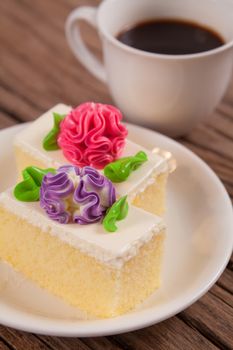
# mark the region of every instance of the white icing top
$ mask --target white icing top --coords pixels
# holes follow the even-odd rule
[[[28,221],[28,223],[40,228],[46,234],[50,234],[57,237],[63,241],[106,264],[114,268],[119,268],[127,261],[137,254],[140,247],[151,239],[156,234],[166,227],[161,218],[158,217],[135,207],[130,206],[128,215],[124,220],[117,222],[118,230],[114,233],[109,233],[105,231],[101,223],[87,225],[69,224],[59,224],[49,218],[41,208],[39,202],[21,202],[15,199],[13,195],[13,189],[10,189],[0,195],[0,205],[9,211]]]
[[[53,127],[53,120],[52,113],[55,112],[61,114],[68,114],[72,107],[62,104],[58,104],[48,111],[17,135],[15,139],[15,145],[23,149],[24,152],[27,152],[34,158],[45,163],[48,167],[52,167],[56,168],[69,162],[63,155],[62,150],[50,151],[43,150],[42,142],[44,138]],[[139,145],[127,139],[126,146],[122,155],[122,157],[135,155],[140,150],[144,150],[148,157],[148,161],[135,171],[131,173],[130,177],[125,181],[119,184],[115,184],[118,196],[128,194],[128,199],[131,200],[140,192],[144,190],[147,186],[153,182],[156,175],[168,170],[167,161],[160,156],[155,154]]]

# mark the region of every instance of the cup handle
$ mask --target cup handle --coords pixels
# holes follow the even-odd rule
[[[96,16],[98,8],[86,6],[80,7],[71,12],[67,19],[65,27],[67,40],[70,47],[76,58],[82,63],[84,67],[98,79],[105,83],[107,82],[106,73],[104,65],[92,54],[86,46],[82,39],[80,31],[78,25],[78,21],[84,20],[88,23],[95,28],[97,28]]]

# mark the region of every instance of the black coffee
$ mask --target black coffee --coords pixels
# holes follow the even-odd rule
[[[168,19],[166,20],[156,20],[140,23],[131,28],[120,33],[117,37],[118,40],[127,45],[137,49],[149,52],[170,55],[181,55],[198,53],[214,49],[224,44],[223,38],[213,30],[195,23],[178,20]]]

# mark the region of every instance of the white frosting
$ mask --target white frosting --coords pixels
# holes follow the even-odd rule
[[[0,205],[21,218],[27,220],[29,224],[39,227],[45,234],[50,234],[57,237],[63,241],[102,262],[114,268],[119,268],[127,261],[137,254],[141,246],[142,246],[163,229],[166,228],[161,218],[144,211],[135,207],[130,206],[128,215],[124,220],[117,222],[118,230],[114,233],[109,233],[105,231],[101,223],[86,225],[71,224],[63,225],[51,220],[40,207],[39,202],[34,202],[28,203],[19,201],[14,198],[12,188],[0,194]]]
[[[53,151],[47,151],[43,149],[42,144],[43,139],[52,128],[53,126],[53,120],[52,113],[56,112],[60,114],[68,114],[72,107],[62,104],[58,104],[51,109],[35,121],[16,136],[15,145],[21,148],[24,152],[28,152],[33,158],[43,162],[49,167],[55,167],[55,168],[68,163],[61,150]],[[118,196],[128,194],[128,199],[132,200],[139,192],[144,191],[145,188],[155,180],[155,176],[163,172],[168,171],[167,161],[161,156],[157,155],[137,144],[127,139],[126,146],[122,155],[122,157],[135,155],[138,151],[143,150],[145,151],[148,157],[148,161],[143,164],[140,168],[133,172],[127,180],[119,184],[115,184]]]

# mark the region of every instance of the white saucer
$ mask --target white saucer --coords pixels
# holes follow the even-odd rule
[[[233,243],[233,219],[231,203],[225,190],[218,178],[205,163],[187,149],[171,139],[154,132],[128,124],[130,132],[130,138],[149,148],[160,147],[173,153],[177,160],[178,167],[175,173],[171,174],[168,189],[168,213],[167,217],[168,229],[163,270],[162,274],[163,282],[162,286],[157,292],[135,311],[117,318],[98,320],[85,319],[84,315],[76,309],[66,305],[61,301],[42,290],[0,262],[0,323],[5,325],[35,333],[64,336],[100,336],[121,333],[141,328],[161,321],[176,314],[193,303],[205,293],[215,282],[223,271],[231,255]],[[25,126],[21,125],[0,132],[0,166],[1,172],[0,191],[14,183],[16,176],[16,171],[13,158],[12,142],[15,134]]]

